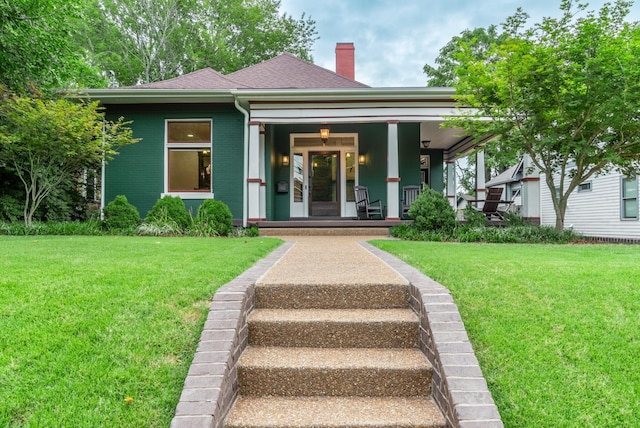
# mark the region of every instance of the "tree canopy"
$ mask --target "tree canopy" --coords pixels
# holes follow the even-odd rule
[[[82,19],[84,0],[0,0],[0,83],[11,90],[23,93],[35,88],[41,89],[99,85],[104,84],[98,71],[91,68],[86,60],[83,49],[79,48],[71,36]]]
[[[79,43],[89,49],[91,62],[103,70],[113,74],[115,84],[126,85],[162,80],[209,66],[223,73],[229,73],[273,57],[283,52],[288,52],[306,60],[311,60],[310,49],[316,38],[315,22],[303,16],[297,20],[288,15],[279,13],[280,0],[86,0],[90,3]]]
[[[563,229],[568,197],[579,184],[597,174],[616,168],[632,175],[640,171],[640,36],[640,27],[637,22],[625,22],[632,2],[621,0],[603,6],[598,13],[586,10],[586,5],[575,5],[569,0],[562,0],[560,18],[547,18],[527,29],[523,28],[529,16],[520,9],[504,25],[505,40],[495,43],[479,59],[472,43],[461,41],[455,56],[455,77],[459,104],[472,108],[473,113],[451,120],[448,125],[462,128],[476,137],[491,135],[499,136],[496,143],[502,149],[530,155],[533,162],[543,173],[552,198],[556,214],[556,229]]]

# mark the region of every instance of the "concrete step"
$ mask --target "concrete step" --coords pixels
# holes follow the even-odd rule
[[[284,347],[300,347],[323,348],[331,347],[346,348],[417,348],[419,323],[417,315],[411,309],[300,309],[296,310],[278,309],[254,309],[248,317],[249,344],[255,346]]]
[[[239,391],[246,396],[367,396],[371,397],[390,396],[425,396],[430,394],[431,376],[431,366],[422,352],[417,349],[311,348],[250,347],[244,351],[238,363],[238,379]]]
[[[375,227],[329,227],[333,224],[329,223],[327,227],[319,226],[328,223],[325,221],[312,222],[310,221],[305,221],[301,222],[288,222],[291,224],[302,224],[298,227],[265,227],[259,226],[259,236],[271,237],[288,236],[389,236],[389,228],[398,222],[391,224],[380,221],[376,222]],[[370,221],[365,223],[370,225],[374,221]],[[363,224],[362,220],[357,224]],[[339,221],[334,224],[342,223]]]
[[[324,428],[386,427],[413,428],[446,428],[445,419],[430,398],[408,397],[300,397],[296,398],[278,397],[248,397],[240,396],[236,402],[225,423],[226,428],[301,428],[305,427]]]
[[[314,284],[304,285],[284,283],[280,284],[258,284],[255,289],[256,295],[256,308],[289,309],[359,309],[402,308],[408,308],[409,293],[407,284]]]

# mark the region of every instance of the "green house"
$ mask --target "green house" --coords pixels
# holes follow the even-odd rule
[[[453,98],[455,91],[451,88],[373,88],[354,80],[354,44],[346,43],[337,46],[337,73],[285,54],[228,75],[207,68],[164,81],[129,87],[88,90],[88,96],[101,102],[110,118],[122,117],[132,121],[134,136],[141,139],[139,143],[122,148],[119,155],[105,166],[103,177],[103,204],[124,193],[143,215],[164,195],[180,196],[194,211],[203,200],[215,198],[228,204],[237,224],[246,225],[309,219],[352,220],[358,218],[353,188],[357,185],[367,186],[371,200],[382,200],[385,221],[398,221],[402,215],[402,188],[409,185],[427,186],[447,193],[453,203],[455,199],[455,184],[445,185],[443,168],[459,154],[468,151],[476,143],[458,130],[440,127],[447,116],[458,114]]]

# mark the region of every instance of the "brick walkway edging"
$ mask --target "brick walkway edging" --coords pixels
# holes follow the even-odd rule
[[[410,285],[411,306],[420,317],[420,333],[419,344],[434,368],[432,385],[433,397],[445,415],[449,427],[462,428],[502,428],[503,424],[472,348],[457,308],[449,292],[446,288],[395,257],[365,242],[360,242],[361,246],[379,258],[406,279]],[[195,356],[190,367],[170,428],[222,428],[225,418],[237,395],[237,381],[236,362],[248,344],[247,315],[254,308],[255,296],[255,285],[261,277],[288,252],[295,242],[287,241],[251,268],[220,288],[214,295]]]
[[[383,261],[407,280],[410,285],[410,303],[414,311],[419,314],[420,322],[419,346],[429,360],[433,367],[432,391],[434,399],[444,414],[449,427],[468,428],[503,428],[503,424],[498,410],[493,400],[470,342],[457,307],[448,289],[397,258],[365,242],[359,244]]]
[[[236,363],[248,343],[247,315],[253,309],[255,300],[255,283],[293,246],[294,242],[286,242],[242,274],[218,289],[213,298],[208,317],[204,325],[199,344],[189,370],[176,411],[171,423],[171,428],[222,428],[224,420],[236,397],[238,388],[237,381]]]

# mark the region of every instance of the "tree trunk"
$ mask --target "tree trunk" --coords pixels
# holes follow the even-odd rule
[[[560,198],[557,202],[557,204],[554,204],[554,209],[556,214],[556,218],[555,229],[558,232],[562,232],[564,229],[564,222],[566,210],[568,196]]]

